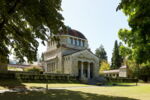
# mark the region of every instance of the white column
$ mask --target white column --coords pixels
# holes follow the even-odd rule
[[[88,63],[88,79],[90,79],[90,63]]]
[[[83,62],[81,62],[81,79],[83,76],[83,68],[84,70],[83,66]]]

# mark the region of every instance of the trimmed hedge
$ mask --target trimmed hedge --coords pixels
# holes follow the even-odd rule
[[[12,73],[14,72],[9,72],[7,73],[0,73],[0,80],[5,80],[12,79],[10,80],[14,79],[27,82],[66,82],[73,81],[77,81],[77,78],[69,75],[70,74],[45,74],[31,73],[18,72]]]
[[[110,82],[127,82],[132,83],[133,82],[137,83],[138,81],[138,79],[132,78],[113,78],[107,77],[107,80]]]

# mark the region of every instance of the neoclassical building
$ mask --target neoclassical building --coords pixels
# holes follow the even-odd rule
[[[88,41],[84,35],[80,32],[76,30],[69,28],[68,29],[66,33],[61,33],[54,36],[60,39],[59,44],[60,44],[58,47],[58,43],[50,38],[47,44],[47,50],[48,51],[44,52],[44,63],[45,73],[62,74],[69,74],[69,75],[78,77],[81,79],[86,78],[84,79],[89,79],[98,76],[99,66],[99,61],[98,57],[93,54],[88,47]]]

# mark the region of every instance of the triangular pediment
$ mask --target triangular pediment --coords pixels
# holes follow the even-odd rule
[[[84,51],[80,51],[73,54],[72,56],[75,56],[79,58],[90,58],[88,59],[93,58],[95,59],[98,60],[100,59],[90,51],[88,50],[82,50]]]

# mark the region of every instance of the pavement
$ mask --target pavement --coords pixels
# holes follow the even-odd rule
[[[27,89],[17,88],[13,88],[15,89],[10,89],[0,90],[0,93],[11,92],[20,92],[33,91],[43,91],[47,89],[45,88],[39,88]],[[55,89],[74,89],[87,88],[94,88],[99,86],[79,86],[77,87],[58,87],[52,88],[48,88],[48,90]]]

